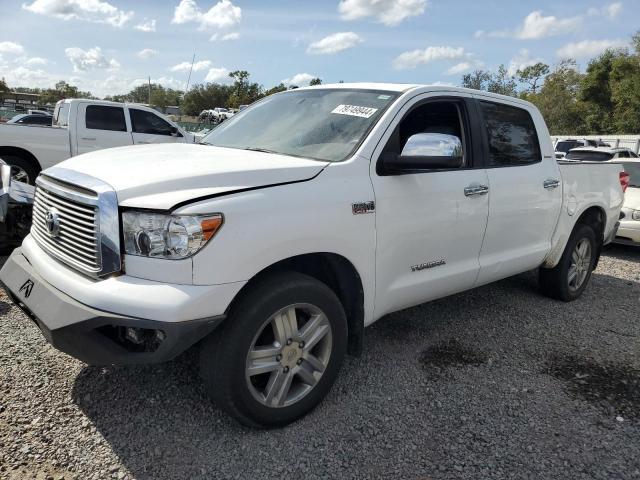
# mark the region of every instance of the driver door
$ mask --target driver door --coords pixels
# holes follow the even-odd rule
[[[425,94],[406,104],[400,111],[380,142],[372,158],[371,177],[375,193],[376,213],[376,281],[375,318],[391,312],[474,287],[479,270],[479,256],[488,218],[487,172],[481,164],[481,152],[477,136],[472,129],[474,107],[464,95]],[[417,133],[438,133],[457,136],[461,140],[463,148],[463,165],[457,168],[409,172],[401,174],[386,174],[381,167],[381,157],[389,152],[400,154],[409,137]]]
[[[131,121],[133,141],[134,144],[181,143],[185,142],[183,135],[172,125],[155,113],[140,109],[128,107],[128,109]]]

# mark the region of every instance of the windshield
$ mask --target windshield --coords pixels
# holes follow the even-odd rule
[[[576,141],[561,141],[556,144],[555,151],[566,153],[570,150],[579,146],[580,146],[580,143]]]
[[[599,151],[578,150],[576,151],[571,151],[567,154],[565,158],[571,160],[594,161],[605,161],[613,159],[613,154],[611,153]]]
[[[640,188],[640,162],[624,162],[622,164],[625,171],[630,175],[629,180],[629,186],[632,187]]]
[[[352,154],[385,110],[397,97],[397,93],[378,91],[342,89],[312,89],[292,91],[270,96],[243,110],[213,130],[204,138],[202,143],[223,147],[270,152],[327,161],[342,161]]]

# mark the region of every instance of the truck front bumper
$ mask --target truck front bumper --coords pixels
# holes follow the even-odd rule
[[[211,332],[226,317],[222,315],[202,319],[171,322],[125,316],[92,308],[77,301],[49,284],[38,274],[19,247],[9,257],[0,272],[0,278],[8,295],[37,325],[48,342],[58,349],[88,364],[98,365],[155,363],[171,360]]]

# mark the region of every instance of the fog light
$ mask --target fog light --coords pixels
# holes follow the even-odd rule
[[[139,345],[143,343],[145,339],[144,333],[141,328],[129,327],[125,328],[124,338],[132,343]]]
[[[634,210],[632,213],[632,219],[635,220],[640,221],[640,210]]]

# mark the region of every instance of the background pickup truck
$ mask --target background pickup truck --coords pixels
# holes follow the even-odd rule
[[[55,109],[52,127],[29,125],[0,125],[0,158],[13,167],[15,180],[32,184],[40,171],[56,164],[70,157],[91,151],[114,147],[138,144],[161,143],[194,143],[194,136],[190,133],[186,132],[151,108],[136,104],[126,104],[102,101],[73,99],[58,101]]]
[[[209,394],[225,411],[247,425],[266,427],[287,424],[309,411],[327,394],[348,351],[356,355],[363,347],[363,328],[391,312],[538,268],[542,293],[569,302],[584,292],[602,249],[615,235],[628,179],[618,164],[558,164],[543,117],[532,104],[518,99],[454,87],[383,84],[340,84],[298,89],[266,97],[215,128],[199,145],[160,145],[96,152],[76,157],[47,170],[38,177],[32,232],[4,264],[0,277],[13,300],[36,321],[48,342],[92,365],[167,361],[196,343],[200,350],[200,373]]]

